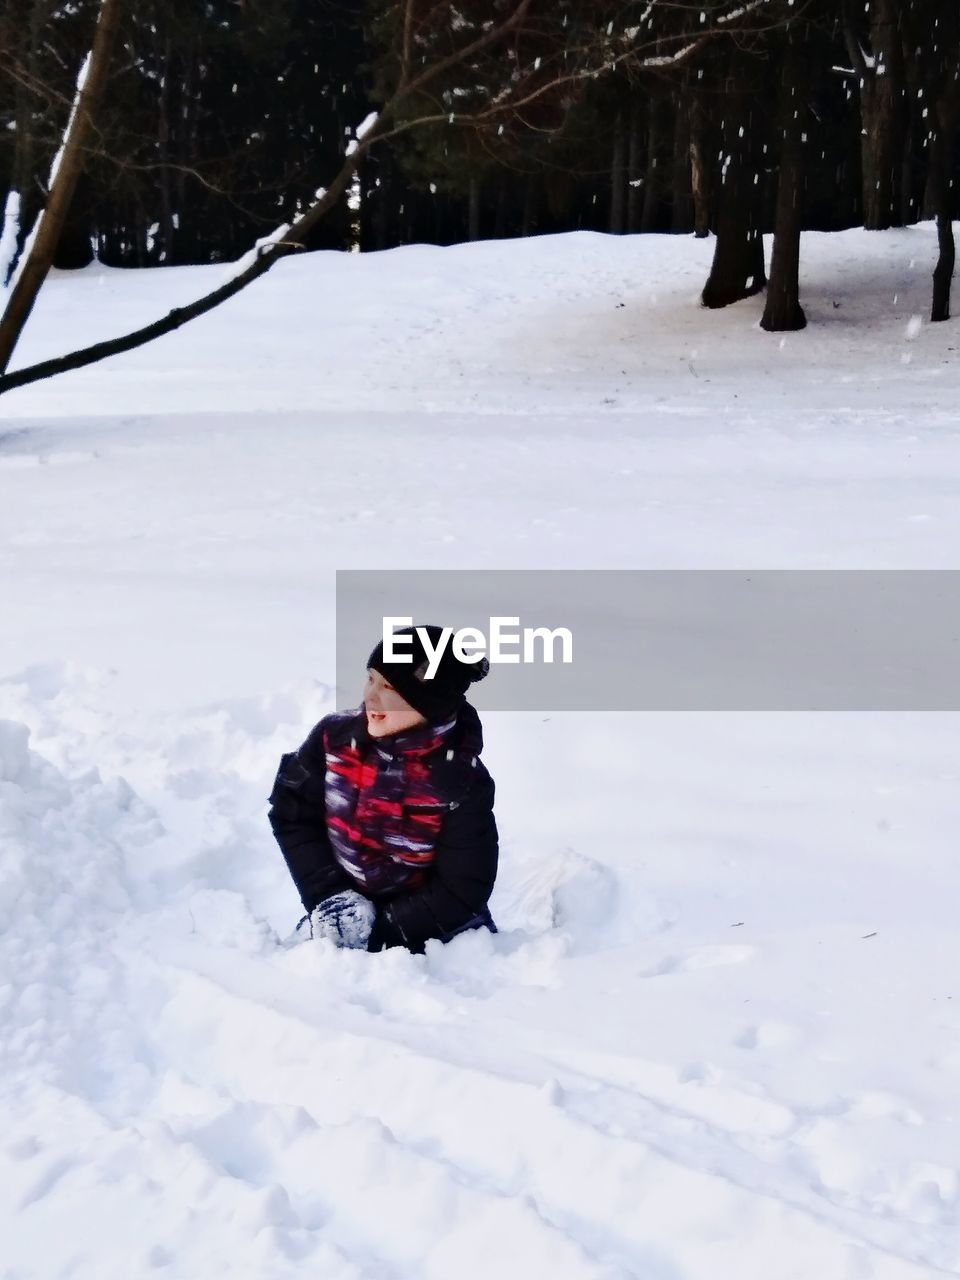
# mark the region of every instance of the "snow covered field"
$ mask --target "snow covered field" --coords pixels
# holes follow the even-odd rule
[[[960,717],[945,714],[486,715],[486,760],[497,782],[503,868],[493,904],[502,934],[465,936],[422,957],[281,946],[299,911],[264,816],[277,761],[332,704],[335,568],[960,568],[960,324],[924,325],[935,238],[927,226],[899,232],[804,237],[807,332],[780,338],[758,330],[759,300],[716,314],[696,307],[711,247],[686,238],[573,236],[288,261],[226,308],[129,357],[0,398],[0,1278],[10,1280],[233,1277],[398,1280],[908,1280],[960,1273],[960,867],[957,856]],[[19,355],[21,363],[118,331],[207,289],[223,268],[123,273],[96,268],[50,281]]]

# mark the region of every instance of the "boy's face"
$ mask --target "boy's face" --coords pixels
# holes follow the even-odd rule
[[[369,736],[378,738],[392,735],[425,723],[425,718],[411,706],[391,684],[376,670],[368,669],[363,699]]]

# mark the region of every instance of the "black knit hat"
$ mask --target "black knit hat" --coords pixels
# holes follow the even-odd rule
[[[473,662],[463,662],[454,654],[452,643],[448,642],[432,680],[425,677],[429,658],[415,627],[404,627],[393,634],[412,636],[412,641],[401,646],[399,651],[413,659],[405,662],[385,661],[383,642],[379,642],[370,655],[367,666],[383,675],[408,703],[428,721],[440,721],[457,711],[463,702],[469,685],[484,678],[489,670],[489,661],[485,656]],[[440,626],[428,625],[420,628],[429,636],[432,645],[435,649],[443,632]]]

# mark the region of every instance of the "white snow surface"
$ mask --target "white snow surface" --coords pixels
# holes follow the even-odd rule
[[[418,957],[285,943],[301,912],[265,819],[276,763],[333,704],[333,587],[336,568],[958,568],[960,545],[960,328],[910,323],[926,311],[936,239],[930,225],[899,232],[804,236],[805,333],[777,337],[758,330],[760,299],[714,314],[696,305],[712,245],[685,238],[580,235],[364,255],[311,254],[287,260],[225,307],[137,353],[0,398],[0,1277],[9,1280],[323,1276],[324,1280],[924,1280],[960,1272],[958,721],[956,714],[486,714],[486,759],[496,780],[503,867],[492,905],[502,932],[470,934]],[[128,329],[209,289],[222,267],[123,273],[98,267],[50,277],[17,357],[21,364]]]

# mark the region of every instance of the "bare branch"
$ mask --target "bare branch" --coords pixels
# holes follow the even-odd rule
[[[400,83],[405,84],[409,76],[411,57],[413,33],[413,12],[415,0],[405,0],[404,22],[400,76]]]

